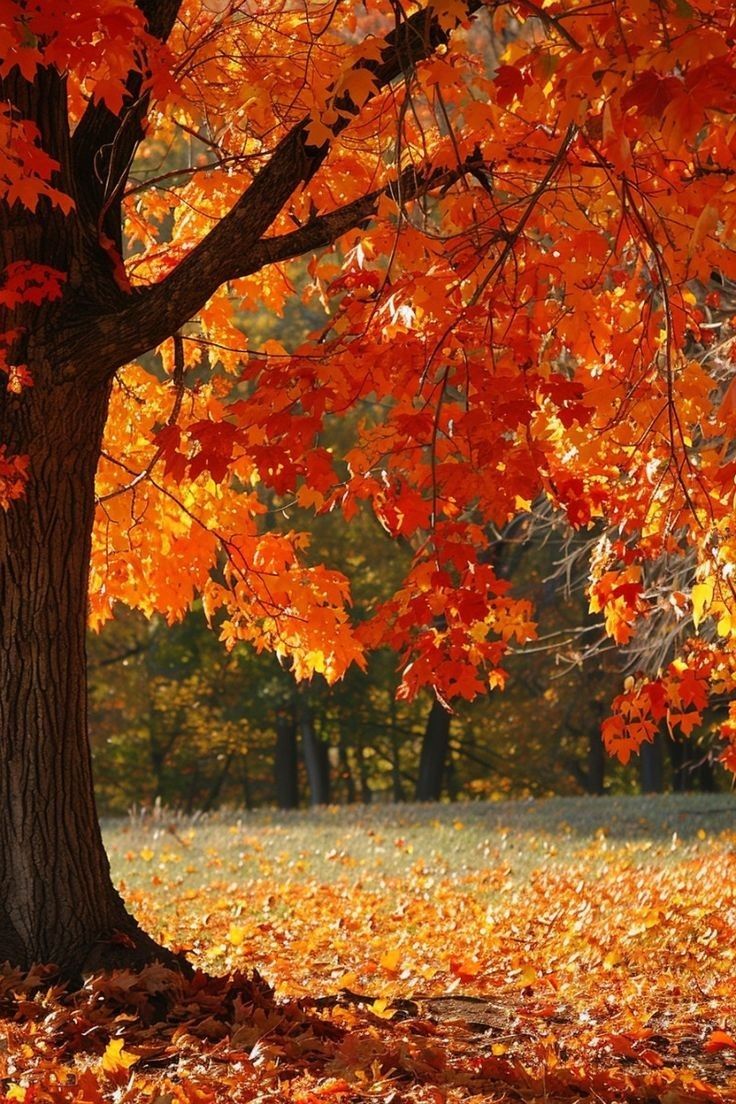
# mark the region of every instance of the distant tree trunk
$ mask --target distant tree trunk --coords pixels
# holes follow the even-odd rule
[[[209,792],[202,804],[202,812],[208,812],[212,810],[219,801],[222,790],[235,754],[234,749],[230,749],[224,757],[222,767],[210,788]]]
[[[156,712],[151,708],[149,712],[149,740],[151,771],[153,779],[154,791],[152,798],[160,797],[164,800],[163,785],[164,754],[156,734],[157,721]]]
[[[397,729],[396,703],[392,695],[391,704],[390,738],[391,748],[391,763],[392,793],[393,801],[397,803],[405,801],[405,795],[401,773],[400,750],[400,742]]]
[[[645,742],[641,745],[639,763],[639,770],[640,786],[642,793],[663,793],[664,785],[662,738],[658,733],[655,737],[653,742]]]
[[[430,711],[423,739],[415,795],[417,801],[438,801],[441,797],[449,746],[450,730],[450,715],[435,698]]]
[[[590,730],[587,760],[587,767],[586,792],[593,795],[603,795],[604,789],[606,754],[599,727]]]
[[[459,794],[459,785],[455,761],[452,754],[449,754],[446,759],[445,783],[448,795],[451,801],[456,801]]]
[[[345,796],[348,804],[352,804],[356,802],[357,798],[357,792],[349,757],[348,751],[343,738],[343,734],[341,729],[339,746],[338,751],[340,780],[345,784]]]
[[[241,784],[243,796],[243,803],[246,810],[250,811],[253,807],[252,790],[247,758],[243,757],[242,763]]]
[[[305,764],[310,792],[310,804],[314,806],[329,804],[330,798],[330,779],[328,747],[315,733],[312,715],[308,703],[301,701],[299,724],[302,742],[302,752]]]
[[[668,750],[673,772],[672,784],[674,792],[679,793],[686,792],[692,789],[693,775],[692,769],[691,741],[686,739],[674,739],[670,738],[667,743]]]
[[[358,766],[360,785],[360,799],[363,805],[372,803],[373,794],[369,784],[364,745],[362,739],[356,740],[356,753],[358,761]]]
[[[668,739],[668,751],[673,770],[673,792],[686,792],[698,789],[704,792],[715,792],[716,782],[712,763],[707,754],[700,749],[692,738]]]
[[[700,790],[705,793],[713,793],[717,791],[717,786],[715,773],[712,758],[708,755],[704,755],[697,767]]]
[[[170,719],[171,731],[166,735],[165,730],[166,722],[163,716],[156,710],[154,701],[150,701],[148,715],[150,758],[155,791],[153,795],[154,799],[158,797],[165,803],[171,799],[171,795],[168,791],[167,780],[169,761],[173,750],[178,740],[180,728],[184,719],[177,711],[175,717]]]
[[[299,802],[298,767],[298,749],[296,725],[293,710],[281,709],[276,716],[276,734],[274,764],[276,799],[279,808],[287,810],[298,808]]]
[[[200,794],[200,784],[201,774],[198,760],[196,760],[193,768],[190,773],[184,809],[187,815],[190,816],[196,811],[198,801]]]

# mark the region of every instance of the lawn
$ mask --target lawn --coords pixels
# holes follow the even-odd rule
[[[496,992],[519,972],[579,980],[580,967],[617,976],[635,961],[649,961],[652,945],[679,971],[716,957],[721,970],[730,959],[735,884],[736,799],[729,794],[536,801],[428,807],[416,806],[341,807],[291,814],[264,812],[212,817],[194,822],[165,816],[109,823],[103,827],[115,877],[132,907],[164,941],[186,947],[199,967],[214,972],[254,965],[286,996],[335,991],[346,975],[386,994],[441,991],[459,981],[475,993]]]
[[[187,954],[208,975],[256,969],[276,989],[277,1005],[258,983],[241,981],[180,992],[175,1011],[157,1012],[163,980],[92,983],[76,1002],[92,1043],[67,1047],[61,1080],[67,1101],[148,1100],[155,1104],[236,1100],[495,1100],[736,1101],[736,798],[728,795],[582,799],[427,807],[336,808],[295,814],[260,812],[189,820],[166,815],[103,825],[115,876],[130,905],[150,931]],[[46,1100],[22,1094],[43,1074],[36,1051],[8,1072],[11,1099]],[[36,1024],[60,1014],[54,999],[34,1016]],[[23,1029],[14,1026],[8,1042],[20,1044]]]

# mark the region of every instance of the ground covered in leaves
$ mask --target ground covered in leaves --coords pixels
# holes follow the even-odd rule
[[[338,809],[299,815],[253,814],[186,821],[159,815],[105,826],[114,871],[132,908],[153,934],[186,952],[201,972],[187,982],[156,966],[141,974],[92,979],[75,995],[54,986],[50,974],[0,976],[0,1089],[6,1101],[63,1104],[214,1104],[227,1101],[440,1103],[473,1101],[736,1102],[736,797],[684,797],[592,799],[427,808]]]

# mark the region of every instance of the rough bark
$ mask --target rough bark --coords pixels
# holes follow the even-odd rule
[[[0,810],[0,959],[27,968],[36,962],[55,963],[69,976],[104,965],[159,956],[153,942],[140,932],[113,887],[96,815],[87,730],[85,637],[90,540],[94,507],[94,478],[107,406],[107,387],[92,393],[71,384],[56,388],[39,386],[7,401],[3,436],[11,451],[29,455],[30,472],[25,496],[0,515]],[[38,378],[43,379],[45,365],[37,365]]]

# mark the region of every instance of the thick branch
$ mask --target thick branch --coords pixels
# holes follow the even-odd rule
[[[309,181],[328,155],[329,142],[318,148],[308,145],[308,118],[304,118],[283,138],[261,170],[233,207],[169,276],[153,287],[137,293],[130,306],[117,314],[98,318],[95,328],[95,375],[109,374],[127,361],[162,343],[192,317],[224,282],[246,272],[254,272],[271,260],[263,236],[296,189]],[[371,71],[377,91],[387,86],[448,40],[450,33],[441,27],[431,8],[425,8],[397,26],[386,38],[380,60],[362,60],[357,67]],[[83,351],[91,345],[89,320],[83,322],[75,335],[68,334],[61,356],[70,363],[86,359]],[[341,114],[332,128],[333,136],[339,134],[360,110],[344,93],[334,102]],[[483,6],[483,0],[467,0],[466,14],[473,14]],[[370,211],[357,218],[357,225]],[[308,243],[304,249],[316,247]]]

